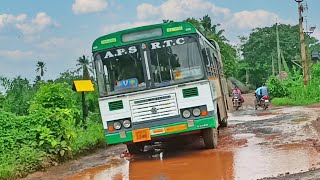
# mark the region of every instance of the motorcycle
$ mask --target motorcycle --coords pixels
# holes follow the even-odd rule
[[[262,107],[265,111],[269,106],[270,102],[269,101],[269,97],[265,95],[266,96],[264,96],[260,99],[259,100],[258,104],[255,99],[255,109],[257,110],[258,107]],[[256,97],[256,94],[255,95]]]
[[[233,105],[233,107],[236,109],[234,110],[238,110],[242,105],[241,99],[240,95],[234,95],[232,99]]]

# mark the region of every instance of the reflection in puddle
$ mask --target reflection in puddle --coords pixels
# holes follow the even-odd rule
[[[185,155],[179,155],[174,157],[166,159],[165,157],[163,161],[154,160],[150,161],[135,161],[131,162],[129,168],[130,180],[151,179],[161,179],[161,177],[177,180],[181,179],[200,179],[204,180],[221,179],[234,179],[233,171],[234,172],[233,164],[234,158],[232,152],[222,152],[210,150],[204,150],[190,153]]]
[[[110,165],[99,166],[93,168],[87,169],[75,175],[70,176],[65,179],[67,180],[104,180],[108,179],[117,180],[130,179],[128,178],[129,172],[129,162],[121,159],[116,159],[112,160]]]
[[[235,175],[236,179],[254,179],[273,176],[276,176],[282,173],[290,172],[291,174],[300,172],[301,170],[306,171],[315,164],[317,164],[320,156],[316,151],[311,145],[303,144],[283,145],[274,147],[268,146],[260,146],[256,144],[262,142],[260,138],[253,137],[248,140],[248,145],[244,148],[240,148],[235,151]]]
[[[312,145],[304,144],[289,144],[273,146],[269,145],[258,145],[265,139],[256,137],[252,134],[234,135],[235,140],[244,138],[248,141],[246,146],[236,147],[230,148],[226,150],[223,148],[216,150],[197,150],[186,152],[172,152],[164,153],[163,160],[155,159],[146,159],[146,156],[138,157],[133,162],[123,161],[119,166],[104,166],[87,170],[69,178],[70,179],[86,180],[93,179],[97,180],[104,179],[111,179],[115,180],[122,179],[138,180],[142,179],[159,180],[165,180],[169,179],[177,180],[181,179],[196,180],[200,179],[203,180],[219,180],[242,179],[246,180],[274,176],[287,172],[294,173],[300,172],[301,170],[305,171],[317,164],[320,157]]]

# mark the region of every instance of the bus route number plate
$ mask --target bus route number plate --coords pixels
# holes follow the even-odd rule
[[[140,142],[147,141],[151,140],[150,130],[149,128],[145,128],[143,129],[133,130],[133,142]]]

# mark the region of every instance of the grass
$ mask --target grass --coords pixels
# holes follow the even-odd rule
[[[284,97],[286,98],[276,98],[272,99],[272,105],[279,106],[301,106],[315,104],[320,102],[318,99],[292,99],[288,97]]]
[[[77,137],[71,143],[72,154],[77,154],[89,149],[91,149],[97,145],[103,142],[105,142],[105,134],[103,128],[101,124],[96,122],[89,122],[88,125],[87,129],[81,129],[83,128],[76,129],[76,131]]]
[[[41,165],[41,163],[44,157],[45,157],[45,153],[43,151],[26,146],[25,146],[17,150],[1,152],[0,157],[0,179],[13,179],[18,176],[23,176],[38,169]]]

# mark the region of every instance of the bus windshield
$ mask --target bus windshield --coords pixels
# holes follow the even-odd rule
[[[191,35],[186,37],[181,37],[169,39],[153,42],[151,42],[149,46],[151,62],[151,71],[153,75],[155,86],[157,87],[175,84],[190,81],[204,77],[200,54],[197,42]]]
[[[183,37],[176,37],[169,39],[163,39],[144,43],[136,45],[117,47],[100,52],[94,57],[97,64],[97,75],[100,93],[103,96],[122,93],[126,93],[141,90],[172,85],[191,81],[201,79],[204,75],[203,67],[198,44],[195,38],[191,36],[187,36]],[[145,78],[147,74],[151,74],[152,79],[149,80],[147,84]],[[143,67],[149,67],[148,73]],[[144,56],[141,56],[141,52],[146,53]],[[149,61],[148,66],[144,64]],[[149,58],[147,60],[143,58]]]
[[[138,46],[131,46],[129,47],[125,47],[110,49],[100,52],[95,58],[101,68],[98,69],[98,78],[103,79],[104,82],[100,82],[106,89],[109,94],[114,94],[128,92],[143,89],[146,87],[142,63],[142,60]],[[101,78],[102,73],[104,77]]]

